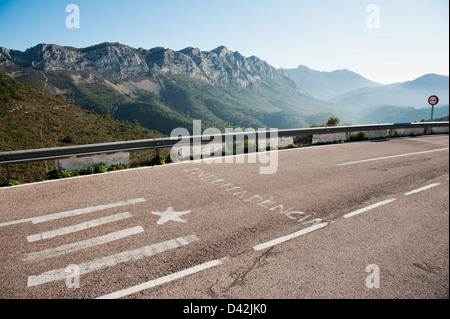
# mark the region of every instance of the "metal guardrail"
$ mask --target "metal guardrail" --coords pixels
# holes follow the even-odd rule
[[[45,160],[66,158],[74,156],[85,156],[90,155],[149,149],[156,149],[172,147],[176,144],[180,146],[185,145],[189,145],[194,142],[204,144],[221,138],[222,141],[231,136],[235,137],[248,136],[249,132],[234,132],[221,134],[172,137],[118,142],[59,147],[37,149],[14,151],[0,152],[0,165],[4,165]],[[359,125],[328,127],[322,127],[291,129],[256,131],[256,134],[260,139],[262,135],[269,136],[271,132],[276,133],[278,137],[282,137],[347,132],[352,132],[376,130],[392,130],[406,128],[416,128],[449,127],[449,121],[444,122],[430,122],[398,123]]]

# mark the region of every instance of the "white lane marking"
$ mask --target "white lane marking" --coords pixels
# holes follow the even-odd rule
[[[210,268],[215,267],[224,263],[227,258],[224,258],[207,262],[175,273],[162,277],[131,287],[105,295],[95,298],[98,299],[117,299],[145,290],[176,280]]]
[[[134,250],[126,251],[113,255],[99,258],[94,260],[82,263],[77,265],[79,268],[79,275],[81,275],[105,268],[114,266],[120,263],[124,263],[133,260],[138,260],[147,257],[189,244],[199,240],[200,239],[195,234],[183,237],[182,237],[151,245],[142,247]],[[40,285],[46,283],[65,279],[68,275],[64,268],[61,268],[45,272],[39,275],[29,276],[27,285],[28,287]]]
[[[74,225],[40,233],[27,236],[28,242],[33,242],[41,240],[48,239],[58,236],[64,235],[80,231],[121,220],[132,217],[132,215],[128,212],[124,212],[126,213],[122,213],[97,219]]]
[[[22,260],[27,261],[35,261],[50,258],[69,253],[88,248],[100,245],[117,240],[133,235],[144,232],[144,230],[141,226],[137,226],[123,230],[122,230],[101,236],[78,242],[44,250],[27,254],[27,256]]]
[[[388,159],[400,157],[411,156],[416,155],[429,153],[442,151],[449,150],[448,146],[447,148],[438,149],[427,151],[416,152],[412,153],[408,153],[396,155],[381,157],[368,159],[350,162],[345,163],[337,164],[337,166],[342,166],[355,164],[373,161]]]
[[[13,221],[4,223],[0,223],[0,227],[12,225],[21,223],[30,222],[34,224],[45,222],[57,219],[85,214],[107,209],[124,206],[131,205],[138,203],[145,202],[146,200],[142,198],[135,199],[108,204],[90,207],[63,212],[52,214],[34,217]]]
[[[302,230],[296,232],[288,235],[286,235],[276,239],[260,244],[253,247],[254,250],[262,250],[266,248],[271,247],[284,242],[300,236],[304,235],[313,231],[324,227],[328,225],[328,223],[324,222],[326,223],[321,223]]]
[[[417,189],[406,193],[404,195],[408,196],[409,195],[417,193],[431,188],[437,186],[441,184],[442,183],[433,183],[435,184],[431,184]]]
[[[13,221],[2,223],[0,223],[0,227],[8,226],[22,223],[31,222],[32,222],[33,218],[26,218],[28,219],[24,219]]]
[[[394,197],[393,199],[389,199],[381,202],[376,203],[366,207],[352,212],[344,215],[343,217],[346,218],[348,218],[365,212],[378,207],[392,202],[396,200]]]

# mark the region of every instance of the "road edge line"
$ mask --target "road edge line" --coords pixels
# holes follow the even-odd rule
[[[328,223],[324,222],[301,230],[288,235],[283,236],[255,246],[252,248],[257,251],[265,249],[279,244],[298,237],[319,229],[324,227],[328,225]]]
[[[178,279],[215,267],[221,265],[227,260],[226,256],[225,258],[219,259],[214,260],[185,269],[153,280],[134,286],[121,290],[105,295],[95,298],[96,299],[116,299],[128,296],[141,291],[150,289],[163,284],[171,282]]]

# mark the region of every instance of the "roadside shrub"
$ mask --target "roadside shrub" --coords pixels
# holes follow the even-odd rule
[[[330,117],[325,125],[326,126],[338,126],[340,122],[340,119],[337,117]]]
[[[63,170],[58,172],[59,178],[67,178],[72,176],[72,174],[71,173],[66,171],[67,170]]]
[[[162,157],[157,157],[159,156],[152,158],[151,163],[151,165],[161,165],[165,164],[166,160],[166,158]]]
[[[111,171],[125,169],[130,167],[128,165],[118,164],[117,165],[113,165],[107,168],[108,171]]]
[[[5,183],[0,184],[0,187],[4,187],[11,186],[19,185],[21,183],[18,180],[14,179],[9,179],[4,182]]]
[[[78,170],[71,172],[71,176],[70,177],[80,176],[80,171]]]
[[[365,132],[360,132],[356,133],[352,133],[350,136],[350,141],[360,141],[367,140],[367,138]]]
[[[172,163],[171,155],[169,154],[165,159],[165,163]]]
[[[313,136],[311,135],[302,135],[298,136],[295,136],[294,139],[294,143],[298,145],[310,145],[312,144],[312,140]]]
[[[42,179],[42,180],[46,180],[59,179],[60,178],[57,170],[53,170],[45,174],[43,178]]]
[[[86,169],[80,171],[80,174],[83,175],[87,175],[94,174],[95,172],[95,167],[89,167],[85,168]]]
[[[102,164],[99,164],[101,165],[96,165],[98,166],[94,167],[94,173],[103,173],[108,171],[106,170],[108,170],[106,166]]]
[[[42,180],[49,180],[65,178],[70,177],[73,175],[65,170],[59,171],[55,169],[45,174],[41,179]]]

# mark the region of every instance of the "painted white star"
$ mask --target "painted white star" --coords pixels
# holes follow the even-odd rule
[[[152,212],[152,214],[160,216],[160,218],[157,223],[158,224],[160,225],[165,223],[169,221],[176,221],[186,223],[187,221],[183,219],[180,218],[180,216],[190,213],[192,211],[185,211],[177,212],[173,210],[173,207],[169,207],[166,211],[162,212]]]

